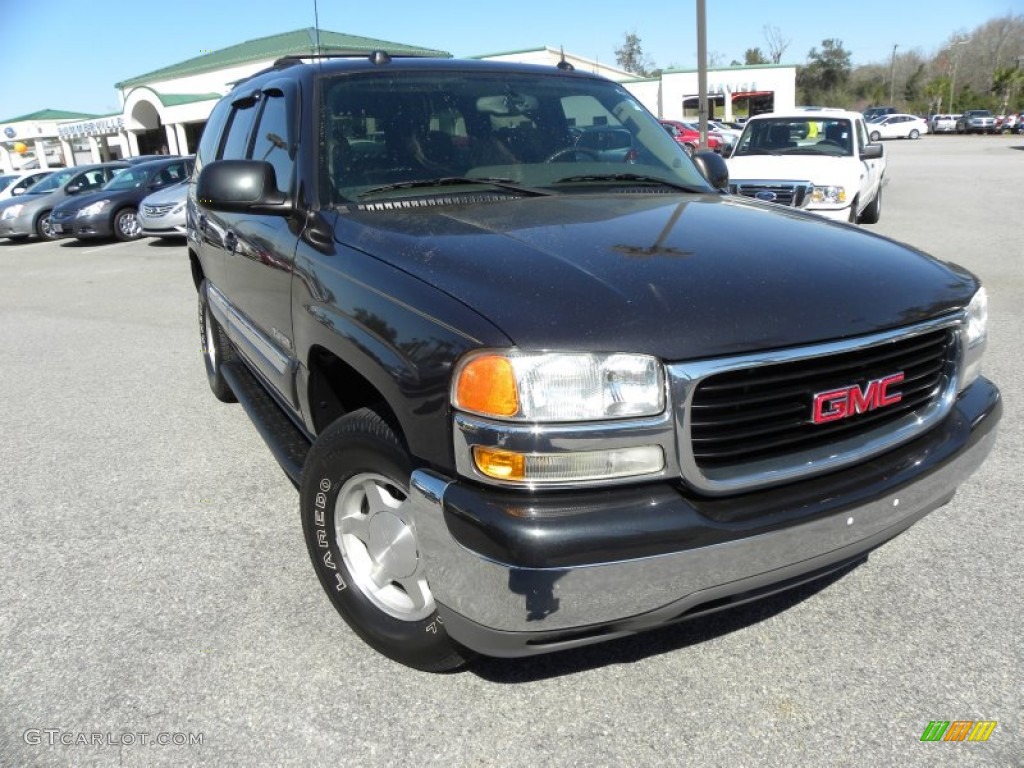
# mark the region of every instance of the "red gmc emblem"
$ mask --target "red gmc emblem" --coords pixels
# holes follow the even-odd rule
[[[856,385],[814,394],[813,400],[813,423],[818,424],[827,423],[895,404],[901,401],[903,395],[898,392],[889,393],[889,387],[904,380],[904,373],[900,372],[867,383],[863,389]]]

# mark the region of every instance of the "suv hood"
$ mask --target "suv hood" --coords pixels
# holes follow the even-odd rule
[[[480,312],[521,348],[645,352],[669,361],[699,358],[845,338],[901,326],[965,307],[978,285],[970,274],[906,247],[847,225],[831,223],[813,215],[718,195],[579,194],[476,204],[429,203],[413,209],[345,212],[336,219],[337,239],[413,275]]]
[[[849,176],[859,176],[862,169],[862,164],[852,157],[814,155],[754,155],[728,158],[727,163],[731,181],[764,180],[784,180],[809,181],[821,185],[833,185]]]

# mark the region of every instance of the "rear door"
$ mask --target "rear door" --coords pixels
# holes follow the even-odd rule
[[[293,217],[247,213],[215,213],[209,210],[206,214],[219,234],[213,246],[222,250],[224,267],[220,287],[230,305],[229,334],[240,351],[289,406],[297,410],[297,397],[294,387],[295,358],[292,340],[291,307],[291,281],[300,227]],[[268,162],[274,167],[279,191],[293,198],[298,110],[297,86],[290,80],[267,84],[238,103],[220,157],[224,159],[251,159]]]

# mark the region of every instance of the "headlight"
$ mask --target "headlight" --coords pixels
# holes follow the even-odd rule
[[[171,212],[172,215],[176,215],[181,213],[185,207],[185,201],[176,206]]]
[[[963,332],[964,358],[963,370],[959,388],[961,392],[972,384],[980,375],[982,366],[982,359],[987,340],[988,303],[986,290],[983,286],[976,293],[967,307],[965,327]]]
[[[101,213],[110,206],[110,200],[101,200],[86,206],[78,211],[76,215],[78,217],[84,217],[93,216]]]
[[[840,186],[815,186],[812,190],[810,200],[812,203],[823,204],[840,204],[846,202],[846,192],[844,187]]]
[[[24,204],[18,204],[9,206],[3,210],[2,214],[0,214],[0,218],[5,219],[12,219],[17,217],[20,213],[24,206]]]
[[[497,419],[524,422],[573,422],[615,419],[655,415],[665,410],[664,369],[657,359],[646,355],[567,353],[532,353],[510,350],[476,352],[463,359],[456,368],[451,395],[452,406],[460,410]]]

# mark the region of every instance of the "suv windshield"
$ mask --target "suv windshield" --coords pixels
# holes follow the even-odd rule
[[[812,118],[795,117],[759,119],[748,123],[732,156],[768,154],[801,154],[839,156],[849,156],[853,154],[853,127],[849,119],[816,116]]]
[[[527,74],[462,74],[430,72],[385,77],[376,74],[339,76],[325,81],[321,133],[321,200],[326,204],[398,195],[453,194],[460,183],[475,193],[488,186],[508,191],[553,188],[560,192],[610,184],[660,183],[708,192],[708,184],[665,129],[622,87],[611,82],[574,77]]]

